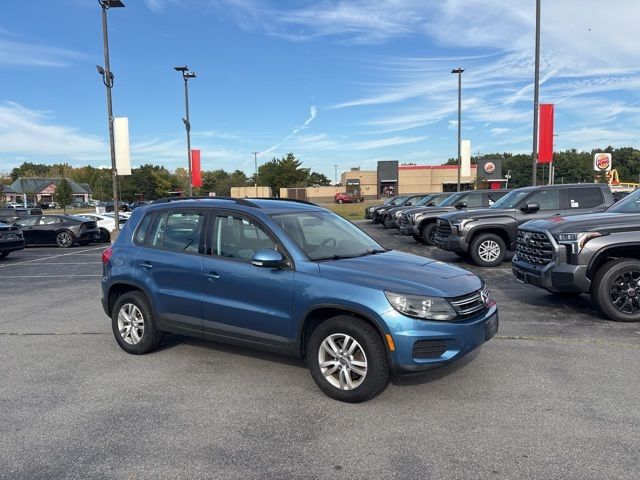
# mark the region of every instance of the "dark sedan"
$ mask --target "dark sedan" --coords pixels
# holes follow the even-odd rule
[[[19,226],[10,224],[0,221],[0,259],[4,258],[14,251],[23,249],[25,245],[22,233]]]
[[[86,245],[93,241],[99,240],[100,236],[99,229],[95,221],[91,221],[84,218],[66,215],[41,215],[39,216],[30,216],[18,219],[16,222],[21,227],[24,237],[26,245],[49,245],[53,244],[63,248],[67,248],[72,246],[77,243],[81,245]]]

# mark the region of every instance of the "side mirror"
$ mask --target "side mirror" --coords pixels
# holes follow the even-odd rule
[[[411,206],[412,204],[412,202],[408,202],[403,205],[405,206]]]
[[[257,267],[270,268],[279,268],[283,265],[284,257],[280,253],[275,250],[271,249],[261,249],[255,252],[251,260],[251,264]]]
[[[459,209],[463,209],[468,207],[467,203],[463,201],[459,201],[461,202],[456,203],[455,208]]]
[[[431,207],[436,206],[436,203],[432,201],[428,202],[426,205],[427,207]]]
[[[540,210],[540,205],[536,202],[532,202],[524,205],[521,209],[523,211],[528,213],[535,212],[539,210]]]

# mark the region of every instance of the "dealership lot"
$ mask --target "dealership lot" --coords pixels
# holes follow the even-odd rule
[[[515,282],[508,263],[497,269],[469,268],[485,278],[501,308],[500,334],[460,363],[428,374],[396,380],[380,396],[363,405],[343,404],[329,399],[318,390],[301,360],[174,336],[167,337],[161,351],[141,357],[125,355],[112,338],[109,322],[100,305],[101,246],[95,245],[69,249],[29,248],[0,261],[0,412],[0,478],[180,477],[201,478],[392,478],[636,478],[640,452],[640,325],[609,322],[593,309],[587,296],[567,300]],[[385,246],[464,265],[455,255],[422,245],[367,223],[358,223]]]

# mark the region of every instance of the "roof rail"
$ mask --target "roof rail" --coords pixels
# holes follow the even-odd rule
[[[288,198],[266,197],[262,197],[260,198],[248,198],[248,200],[267,200],[282,201],[286,201],[304,204],[317,206],[317,205],[311,202],[303,200]]]
[[[173,201],[196,200],[225,200],[232,201],[238,204],[251,207],[260,208],[259,206],[252,202],[246,199],[232,197],[222,196],[214,196],[216,197],[208,196],[183,196],[179,197],[167,197],[150,202],[153,204],[175,202]]]

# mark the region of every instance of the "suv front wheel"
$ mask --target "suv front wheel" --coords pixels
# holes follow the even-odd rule
[[[314,381],[325,394],[336,400],[353,403],[366,401],[378,395],[387,386],[389,375],[389,366],[386,351],[380,335],[370,324],[358,318],[346,315],[341,315],[322,322],[312,333],[307,346],[307,363]]]
[[[615,321],[632,322],[640,322],[640,260],[628,258],[608,262],[599,269],[593,281],[591,295],[595,304],[606,316]]]
[[[504,260],[506,253],[506,245],[503,239],[498,235],[491,233],[479,234],[472,242],[469,253],[472,260],[476,265],[484,267],[492,267],[500,265]]]

